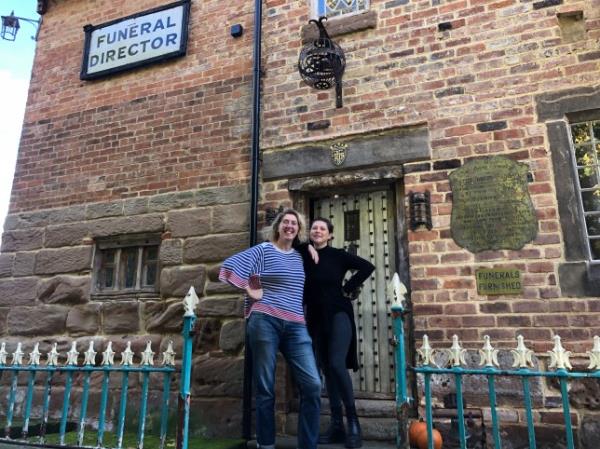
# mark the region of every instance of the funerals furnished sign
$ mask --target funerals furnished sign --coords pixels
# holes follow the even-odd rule
[[[186,54],[190,0],[184,0],[98,25],[88,25],[84,27],[85,36],[84,53],[80,79],[91,79],[100,77],[171,58],[182,56]]]

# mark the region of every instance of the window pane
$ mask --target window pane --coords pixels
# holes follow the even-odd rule
[[[121,258],[123,278],[124,284],[124,288],[134,288],[136,283],[137,261],[138,248],[124,248],[122,251],[122,256]]]
[[[144,285],[147,286],[151,286],[155,285],[156,281],[156,274],[157,270],[155,264],[150,264],[152,265],[147,265],[145,268],[145,276]]]
[[[589,212],[600,211],[600,190],[595,190],[593,191],[581,192],[582,196],[584,211]]]
[[[592,259],[595,260],[600,260],[600,239],[595,239],[590,241],[590,248],[592,255]]]
[[[573,141],[576,144],[587,142],[590,140],[590,132],[589,128],[588,123],[580,123],[571,126],[572,135]]]
[[[593,132],[595,139],[600,140],[600,121],[595,121],[597,122],[592,122]]]
[[[157,260],[158,256],[158,247],[154,246],[150,247],[145,248],[145,260]]]
[[[598,186],[598,175],[600,172],[598,166],[592,166],[590,167],[582,168],[578,169],[578,175],[580,184],[580,188],[584,189],[585,188],[592,188]]]
[[[576,157],[576,161],[578,166],[588,166],[594,164],[594,157],[591,145],[580,145],[575,148]]]
[[[331,17],[350,13],[357,12],[368,9],[368,0],[318,0],[319,4],[318,9],[320,13],[324,7],[326,16]]]
[[[112,268],[105,268],[103,271],[103,279],[104,277],[102,284],[101,283],[102,288],[109,288],[114,286],[114,268],[110,267]]]
[[[593,215],[595,216],[590,216],[586,217],[586,224],[588,232],[588,235],[591,237],[596,236],[600,236],[600,215]]]

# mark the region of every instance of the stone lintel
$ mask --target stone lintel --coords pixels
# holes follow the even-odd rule
[[[346,137],[308,144],[299,147],[269,150],[263,154],[263,179],[268,180],[283,178],[299,177],[334,172],[361,169],[376,166],[398,165],[414,161],[430,159],[429,135],[426,127],[421,126],[401,129],[376,135]],[[347,145],[345,162],[336,167],[331,161],[330,146],[335,143],[343,143]]]

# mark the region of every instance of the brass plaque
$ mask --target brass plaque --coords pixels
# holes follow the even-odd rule
[[[451,219],[451,235],[456,243],[474,253],[490,250],[507,249],[518,250],[536,237],[538,226],[534,208],[528,191],[527,182],[528,165],[499,156],[488,158],[482,158],[471,161],[450,174],[450,184],[453,195],[453,203]]]
[[[477,291],[479,295],[500,295],[521,294],[523,289],[521,278],[521,271],[517,269],[499,269],[494,268],[490,269],[480,269],[476,270]]]

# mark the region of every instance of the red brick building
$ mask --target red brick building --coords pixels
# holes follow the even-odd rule
[[[485,334],[503,351],[514,347],[517,333],[539,354],[551,349],[556,333],[573,355],[583,357],[600,331],[600,89],[600,1],[547,0],[381,0],[343,2],[265,0],[263,4],[259,149],[260,153],[258,223],[264,223],[281,205],[298,207],[309,216],[330,215],[337,227],[335,245],[352,247],[378,267],[365,286],[358,307],[361,370],[355,378],[366,433],[373,439],[394,437],[392,406],[394,381],[390,321],[385,286],[395,271],[410,290],[412,347],[427,333],[436,347],[446,347],[455,333],[469,350],[479,349]],[[186,55],[94,79],[80,80],[86,24],[98,26],[166,4],[159,1],[58,1],[38,2],[44,9],[0,262],[0,337],[8,342],[74,338],[133,339],[140,347],[150,335],[159,345],[178,332],[179,301],[192,283],[202,295],[193,391],[199,432],[226,434],[239,430],[243,351],[243,325],[239,295],[216,281],[220,261],[248,245],[252,216],[253,66],[255,2],[191,1]],[[493,176],[499,159],[523,168],[526,189],[520,193],[533,212],[534,233],[515,246],[506,239],[523,236],[520,219],[502,219],[508,203],[492,196],[499,181],[480,180],[484,192],[467,198],[483,208],[481,221],[460,221],[455,197],[473,190],[449,179],[452,173],[464,174],[477,161]],[[318,91],[304,84],[297,69],[299,51],[317,35],[309,22],[326,3],[337,11],[327,24],[330,35],[346,53],[346,68],[343,78],[343,107],[336,109],[334,90]],[[599,417],[597,384],[579,386],[573,403],[580,447],[590,447]],[[518,293],[482,294],[476,276],[481,269],[518,271]],[[411,226],[410,192],[429,192],[432,225]],[[556,387],[539,383],[540,425],[554,425]],[[280,398],[281,432],[294,428],[293,398],[283,376]],[[519,427],[524,419],[519,405],[503,405],[505,425]],[[233,38],[230,28],[240,23],[245,31]],[[486,228],[495,216],[502,226]],[[334,149],[345,159],[332,162]]]

